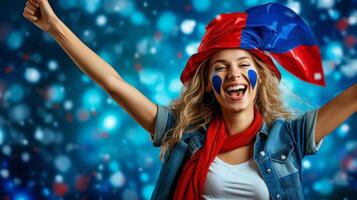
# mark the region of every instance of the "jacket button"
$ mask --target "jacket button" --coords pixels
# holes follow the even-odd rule
[[[270,174],[271,173],[271,169],[269,167],[266,171],[267,174]]]
[[[285,155],[281,155],[281,159],[284,160],[286,159],[286,156]]]
[[[261,155],[259,156],[263,156],[261,157],[265,156],[265,152],[263,151],[262,150],[259,154]]]
[[[276,197],[278,200],[280,198],[280,194],[277,194]]]

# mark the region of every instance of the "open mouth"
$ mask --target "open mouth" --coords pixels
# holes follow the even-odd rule
[[[245,94],[248,88],[247,85],[242,84],[238,85],[229,87],[226,88],[225,91],[229,96],[235,99],[241,99]]]

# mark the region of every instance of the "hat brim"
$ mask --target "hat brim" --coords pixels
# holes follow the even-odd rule
[[[193,77],[199,65],[207,59],[216,52],[224,48],[213,48],[204,51],[193,54],[189,59],[181,75],[180,79],[186,88]],[[269,69],[270,70],[274,73],[279,80],[281,79],[281,74],[274,63],[271,58],[262,51],[258,49],[247,49],[248,51],[252,53],[264,62]],[[225,49],[232,48],[240,48],[238,47],[225,47]]]

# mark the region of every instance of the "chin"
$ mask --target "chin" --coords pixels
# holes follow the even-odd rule
[[[249,101],[241,102],[228,102],[225,100],[222,101],[224,102],[219,102],[220,106],[220,108],[225,110],[227,111],[236,112],[240,112],[245,110],[249,108],[250,103]]]
[[[249,105],[228,105],[226,109],[227,109],[234,112],[241,112],[247,110],[249,107]]]

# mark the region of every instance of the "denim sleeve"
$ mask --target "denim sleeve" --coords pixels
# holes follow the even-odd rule
[[[307,112],[296,119],[289,121],[288,122],[288,126],[293,137],[294,138],[302,159],[305,155],[312,155],[317,153],[321,146],[323,141],[323,139],[320,140],[318,144],[316,144],[315,139],[315,127],[318,111],[318,109]]]
[[[155,128],[154,135],[151,135],[151,140],[153,144],[153,146],[157,147],[161,146],[162,140],[164,137],[168,129],[169,130],[172,126],[173,119],[172,115],[172,111],[167,106],[163,106],[156,104],[158,110],[157,113],[155,123]]]

